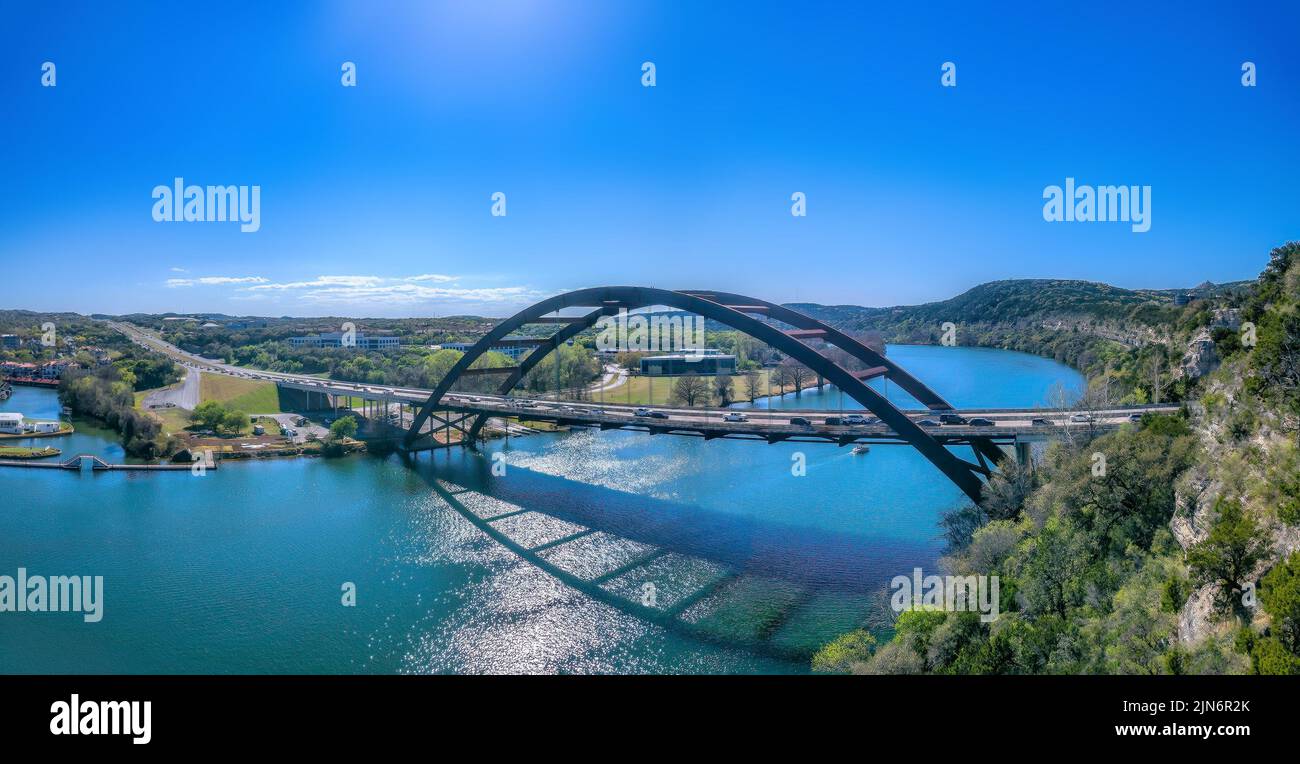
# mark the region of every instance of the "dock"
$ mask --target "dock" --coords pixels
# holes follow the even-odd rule
[[[97,456],[81,454],[60,462],[41,462],[34,460],[20,460],[0,459],[0,467],[10,467],[80,471],[85,463],[89,463],[91,471],[190,471],[194,465],[185,463],[171,464],[119,464],[109,463]],[[218,464],[214,461],[204,465],[206,470],[216,470]]]

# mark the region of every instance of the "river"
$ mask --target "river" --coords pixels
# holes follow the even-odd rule
[[[103,575],[104,617],[88,624],[76,613],[0,613],[0,672],[177,673],[427,673],[431,672],[666,673],[801,672],[812,648],[880,611],[881,595],[892,576],[932,567],[943,549],[936,521],[965,497],[908,447],[878,446],[860,457],[833,445],[756,443],[586,430],[492,441],[481,455],[456,449],[415,458],[274,459],[229,463],[210,473],[98,473],[0,468],[0,575]],[[1081,375],[1050,360],[1008,351],[891,345],[889,355],[959,407],[1042,406],[1055,384],[1078,390]],[[122,450],[112,433],[77,420],[77,434],[41,442],[121,462]],[[0,410],[53,419],[60,408],[51,391],[19,388]],[[839,394],[831,388],[769,402],[785,408],[839,407]],[[355,585],[356,606],[342,605],[344,584]],[[909,407],[907,396],[889,388],[890,397]],[[791,474],[797,461],[806,463],[806,475]]]

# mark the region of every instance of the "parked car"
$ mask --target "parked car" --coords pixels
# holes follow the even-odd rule
[[[789,420],[789,424],[797,426],[811,426],[811,422],[807,418],[801,417],[794,417]]]
[[[965,417],[963,417],[957,414],[943,414],[939,416],[941,425],[964,425],[968,423]]]
[[[995,426],[995,422],[986,418],[977,417],[969,420],[969,426],[980,427],[990,427]]]
[[[726,422],[746,422],[747,418],[745,415],[733,412],[726,415],[722,418]]]

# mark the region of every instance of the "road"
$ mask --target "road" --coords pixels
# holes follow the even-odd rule
[[[588,389],[590,394],[595,394],[615,389],[627,383],[628,379],[628,374],[627,370],[615,364],[606,364],[604,367],[604,374],[601,380]]]
[[[654,407],[664,418],[644,416],[647,410],[639,405],[539,402],[488,394],[447,393],[440,408],[507,417],[606,427],[643,427],[653,431],[690,430],[702,432],[708,437],[754,436],[784,439],[811,438],[850,442],[854,439],[899,438],[891,428],[863,412],[854,410],[790,410]],[[954,412],[967,419],[982,418],[991,423],[984,426],[939,422],[941,411],[909,410],[903,412],[924,431],[945,442],[959,442],[972,437],[1033,440],[1048,439],[1073,431],[1080,434],[1115,429],[1143,412],[1166,413],[1178,410],[1178,405],[1152,405],[1109,408],[1082,413],[1068,411],[1026,408],[1014,409],[964,409]],[[146,348],[165,354],[195,370],[273,382],[299,390],[419,406],[429,398],[430,390],[338,381],[303,375],[256,370],[230,365],[190,354],[133,325],[110,321],[112,326]],[[862,424],[830,423],[826,420],[856,413],[867,418]],[[727,415],[744,417],[742,421],[724,421]]]
[[[186,410],[193,410],[200,401],[200,372],[187,366],[183,366],[185,376],[175,385],[152,392],[142,400],[142,407],[146,409],[173,408],[180,408]]]

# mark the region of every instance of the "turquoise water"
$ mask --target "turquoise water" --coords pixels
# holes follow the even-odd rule
[[[579,431],[494,441],[483,455],[453,449],[404,463],[400,457],[235,462],[207,475],[0,470],[0,574],[104,575],[104,619],[91,625],[73,613],[0,613],[0,672],[413,672],[785,672],[806,670],[808,649],[869,617],[890,577],[933,564],[941,549],[936,523],[941,511],[961,503],[961,493],[907,447],[877,447],[863,457],[823,444],[762,444],[633,433]],[[896,347],[889,354],[960,407],[1041,404],[1057,381],[1077,388],[1080,376],[1062,365],[1018,353],[959,348]],[[77,435],[51,440],[67,453],[94,453],[120,461],[121,449],[111,435],[79,421]],[[22,389],[0,409],[52,419],[59,407],[49,391]],[[783,406],[834,407],[810,392],[778,402]],[[356,584],[357,607],[340,604],[343,583]],[[798,452],[807,462],[806,476],[790,474]],[[494,449],[506,474],[493,475]]]

